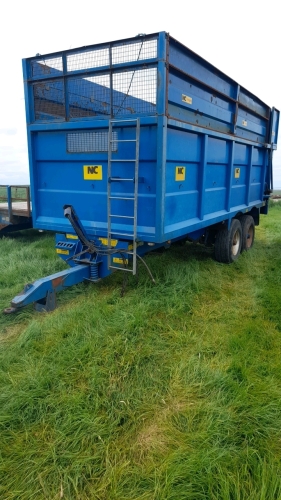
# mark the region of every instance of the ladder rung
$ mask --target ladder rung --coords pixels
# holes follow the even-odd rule
[[[114,119],[109,121],[112,123],[122,123],[133,122],[137,122],[137,119],[131,119],[117,120],[119,119],[115,120]]]
[[[111,162],[136,162],[136,159],[111,159]]]
[[[132,251],[123,251],[122,254],[124,253],[124,254],[133,256],[134,254],[134,252]],[[121,252],[118,252],[116,249],[116,254],[119,253]]]
[[[129,272],[133,272],[133,269],[129,269],[124,267],[111,266],[110,264],[109,268],[112,269],[120,270]]]
[[[110,217],[122,218],[131,219],[135,219],[135,217],[133,216],[117,215],[118,214],[109,214]]]
[[[109,197],[110,199],[123,200],[130,200],[134,201],[136,199],[133,197]]]
[[[110,143],[123,142],[136,142],[136,139],[126,140],[117,140],[117,139],[115,140],[113,139],[109,141]]]
[[[134,178],[130,179],[132,178],[124,178],[113,177],[109,178],[110,183],[111,182],[126,181],[130,182],[134,182],[135,180]]]
[[[133,237],[133,235],[131,232],[130,234],[126,233],[120,233],[113,231],[109,231],[109,235],[114,235],[123,236],[127,236],[131,238]]]

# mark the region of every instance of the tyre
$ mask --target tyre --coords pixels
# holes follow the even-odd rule
[[[241,251],[247,251],[251,249],[254,243],[255,233],[255,225],[253,217],[249,215],[245,215],[240,218],[240,219],[242,230],[242,244]]]
[[[242,229],[240,221],[237,219],[233,219],[229,230],[225,228],[219,231],[216,236],[215,245],[215,259],[219,262],[227,263],[231,263],[237,260],[239,256],[241,251],[242,241]]]

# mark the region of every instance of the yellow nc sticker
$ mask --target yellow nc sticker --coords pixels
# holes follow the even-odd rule
[[[178,181],[184,181],[185,179],[185,167],[180,166],[176,166],[175,175],[175,180]]]
[[[235,178],[240,178],[240,168],[235,168]]]
[[[102,180],[102,165],[84,165],[83,168],[84,180]]]
[[[66,238],[69,239],[73,239],[77,240],[78,238],[78,236],[70,234],[66,234]]]
[[[188,104],[192,104],[192,98],[189,96],[182,94],[182,101]]]
[[[108,246],[108,241],[110,241],[106,238],[99,238],[99,239],[103,245]],[[113,247],[117,246],[118,240],[114,239],[111,239],[111,247]]]
[[[128,245],[128,249],[129,251],[133,250],[133,244],[129,244],[131,245]],[[138,242],[137,245],[137,247],[145,245],[144,244],[144,242]]]
[[[60,249],[56,249],[56,253],[65,255],[69,255],[69,251],[67,250]]]
[[[127,266],[128,262],[128,259],[124,259],[124,260],[121,258],[113,257],[113,263],[120,264],[124,264],[122,265],[126,264]]]

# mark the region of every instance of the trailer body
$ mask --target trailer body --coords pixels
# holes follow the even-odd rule
[[[74,205],[89,236],[107,237],[108,157],[108,131],[110,119],[125,120],[114,125],[114,137],[118,140],[133,140],[135,136],[135,123],[125,121],[139,116],[140,126],[137,232],[139,240],[159,243],[186,235],[256,207],[266,212],[267,197],[272,186],[271,154],[277,143],[279,111],[269,107],[248,91],[168,35],[162,32],[152,35],[114,42],[23,60],[24,67],[34,227],[56,231],[69,232],[68,222],[63,216],[62,207],[66,204]],[[133,177],[131,164],[122,160],[134,159],[134,143],[112,143],[112,158],[116,164],[114,174],[122,178]],[[133,223],[117,219],[112,226],[117,232],[132,232]],[[117,213],[131,215],[129,204],[115,201]],[[131,194],[131,186],[116,182],[114,192]],[[91,166],[99,166],[97,175]]]
[[[90,263],[89,279],[96,280],[110,273],[113,268],[124,268],[124,263],[158,246],[183,238],[214,240],[219,231],[230,231],[234,219],[242,220],[243,214],[249,214],[258,225],[260,213],[267,213],[269,196],[272,189],[272,154],[277,145],[279,113],[218,69],[164,32],[160,32],[31,58],[23,60],[31,187],[33,224],[35,228],[56,231],[58,235],[56,241],[57,252],[74,267],[82,262],[77,255],[84,251],[83,264]],[[117,255],[121,247],[123,254]]]

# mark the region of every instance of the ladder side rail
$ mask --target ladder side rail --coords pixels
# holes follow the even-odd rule
[[[137,271],[137,259],[136,255],[137,249],[137,223],[138,201],[138,185],[139,163],[139,150],[140,128],[140,120],[141,119],[137,118],[136,129],[136,140],[135,159],[136,157],[135,166],[135,174],[134,197],[134,230],[133,253],[133,274],[135,275]]]
[[[107,184],[107,238],[107,243],[110,248],[111,246],[111,216],[110,218],[111,210],[111,182],[110,184],[109,180],[111,177],[111,172],[112,150],[112,123],[110,119],[109,121],[108,143],[108,163]],[[111,261],[111,257],[112,256],[108,255],[108,268],[109,268]]]

